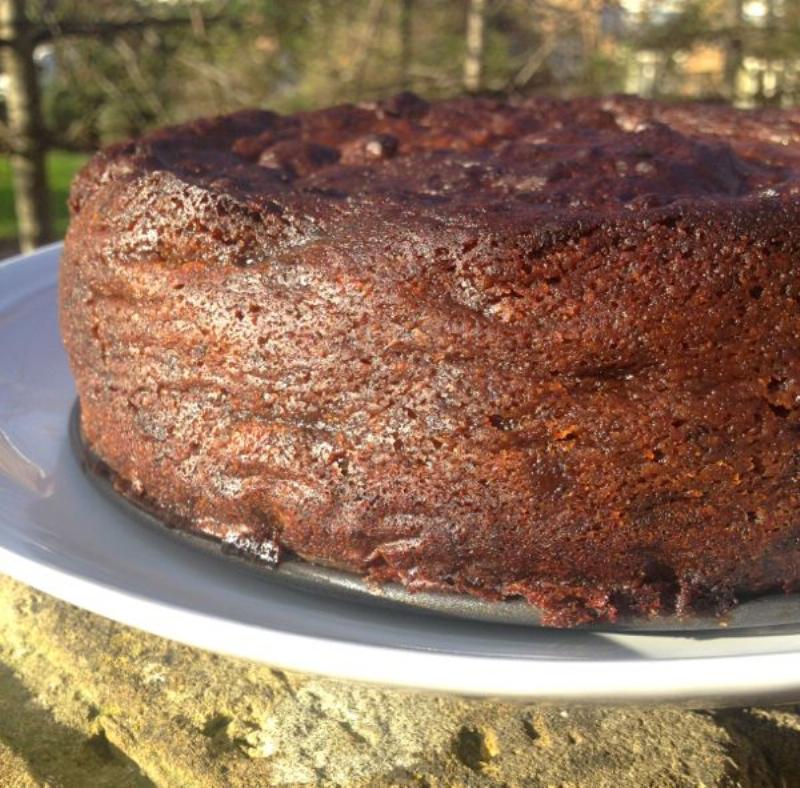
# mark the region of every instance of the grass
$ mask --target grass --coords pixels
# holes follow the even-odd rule
[[[60,238],[65,234],[68,218],[66,203],[70,183],[75,173],[87,160],[87,155],[61,151],[54,151],[48,154],[47,164],[51,196],[52,215],[54,219],[56,236]],[[7,156],[0,156],[0,246],[8,247],[16,243],[16,222],[9,160]]]

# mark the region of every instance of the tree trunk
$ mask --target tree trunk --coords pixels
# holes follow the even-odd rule
[[[464,88],[470,92],[478,92],[482,87],[483,81],[485,46],[485,25],[487,0],[468,0],[466,28],[466,50],[463,71],[463,80]]]
[[[743,55],[743,44],[741,36],[743,23],[742,0],[728,0],[726,11],[726,24],[728,31],[725,42],[725,50],[723,80],[723,86],[725,98],[733,103],[739,98],[738,91],[738,76],[742,65]]]
[[[405,90],[411,89],[411,78],[410,73],[412,57],[413,32],[412,28],[413,0],[401,0],[400,17],[400,72],[402,88]]]
[[[37,72],[34,57],[34,45],[31,35],[31,27],[25,15],[25,0],[0,0],[0,37],[10,43],[2,48],[3,66],[8,79],[7,108],[10,156],[20,249],[27,251],[51,241],[53,236],[45,162],[46,147]]]

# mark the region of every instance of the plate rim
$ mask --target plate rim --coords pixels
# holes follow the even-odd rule
[[[330,660],[323,668],[316,654],[322,638],[266,629],[152,600],[27,559],[0,546],[0,572],[61,600],[111,620],[183,644],[292,671],[383,686],[470,696],[562,702],[606,703],[679,702],[700,706],[723,699],[725,703],[740,703],[750,698],[759,702],[797,699],[800,682],[798,652],[733,656],[665,659],[565,660],[453,654],[409,648],[403,651],[378,645],[323,639]],[[675,674],[670,687],[653,692],[652,671],[656,666],[661,675]],[[609,678],[610,687],[625,687],[624,693],[607,690],[592,680],[600,670]],[[547,684],[526,682],[528,672],[547,672]],[[479,689],[468,685],[474,673],[495,676],[494,680],[483,679]],[[226,634],[239,645],[231,650],[216,642]],[[269,659],[263,652],[265,633],[271,638]],[[747,688],[736,679],[749,672]],[[240,640],[243,635],[251,638],[249,647]],[[165,609],[172,614],[167,622],[162,619]]]

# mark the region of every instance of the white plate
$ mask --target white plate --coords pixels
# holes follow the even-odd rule
[[[446,619],[410,610],[392,610],[335,596],[322,596],[269,581],[142,526],[99,494],[82,474],[68,446],[67,421],[75,393],[58,333],[56,280],[60,246],[54,246],[0,264],[0,570],[43,591],[107,617],[185,643],[296,670],[393,685],[466,694],[590,702],[667,700],[698,704],[800,699],[800,628],[704,634],[624,634],[547,630]]]

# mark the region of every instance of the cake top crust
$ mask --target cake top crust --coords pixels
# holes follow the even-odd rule
[[[257,261],[259,242],[268,238],[271,251],[320,239],[375,243],[375,237],[400,226],[430,236],[433,227],[536,233],[592,222],[627,222],[681,206],[785,198],[797,194],[800,165],[800,110],[741,111],[714,105],[663,105],[628,97],[564,101],[539,98],[507,102],[493,99],[467,98],[431,103],[407,92],[381,102],[343,106],[286,116],[267,111],[245,111],[159,130],[141,139],[112,146],[94,158],[74,183],[70,205],[76,214],[104,183],[137,180],[140,199],[130,198],[129,214],[149,210],[141,201],[148,194],[160,196],[159,210],[173,202],[172,219],[181,216],[205,230],[211,213],[215,238],[238,249],[232,255],[241,265]],[[242,237],[242,220],[251,227],[251,242]],[[146,247],[146,236],[140,232],[136,245]]]

